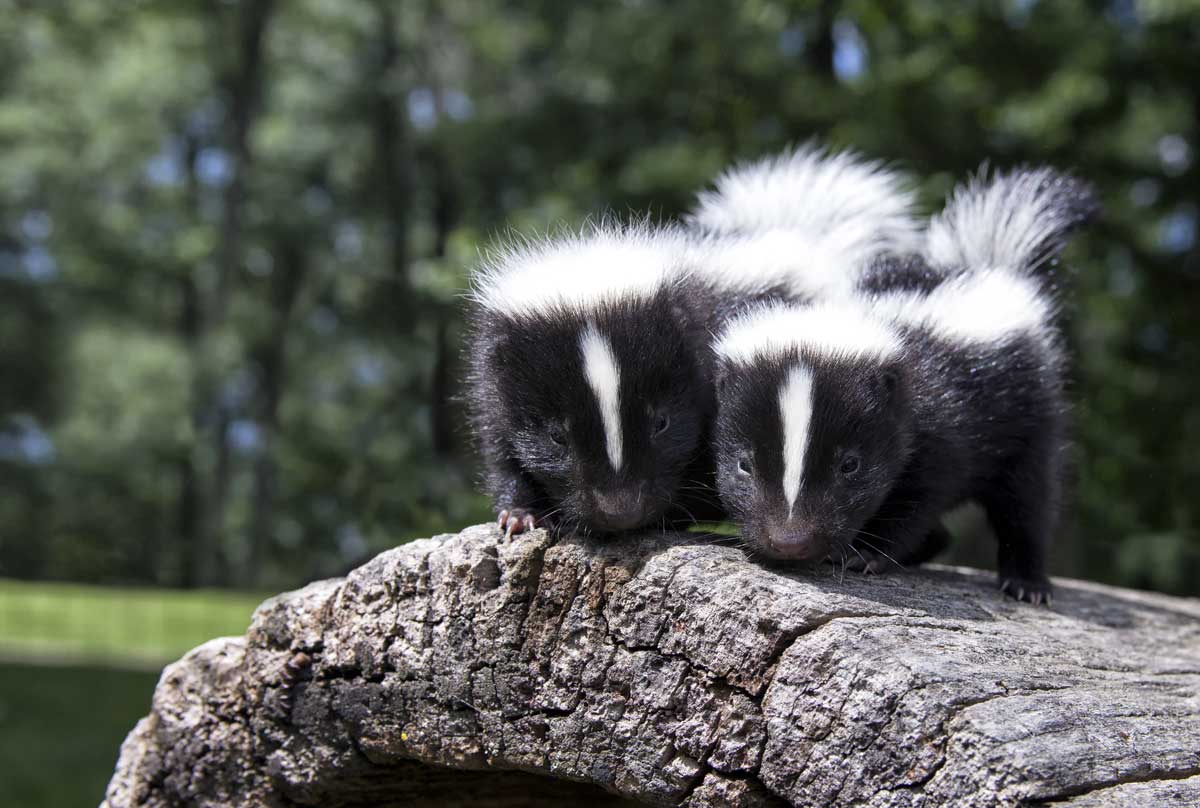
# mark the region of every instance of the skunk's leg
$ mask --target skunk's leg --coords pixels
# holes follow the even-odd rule
[[[1015,599],[1037,604],[1051,602],[1052,587],[1046,572],[1046,558],[1049,541],[1058,522],[1061,503],[1062,457],[1055,441],[1047,440],[1029,448],[1020,456],[1011,461],[992,487],[981,499],[998,541],[998,581],[1002,591]]]
[[[493,466],[489,475],[490,486],[495,496],[497,515],[497,524],[505,539],[541,527],[549,527],[549,520],[543,515],[549,511],[543,507],[544,497],[538,485],[513,462],[505,462]]]

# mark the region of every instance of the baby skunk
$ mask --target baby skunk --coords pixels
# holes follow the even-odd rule
[[[962,188],[930,227],[928,252],[934,281],[810,306],[764,305],[730,322],[717,339],[718,414],[715,436],[720,496],[743,526],[743,537],[754,550],[773,558],[812,561],[857,556],[856,568],[878,570],[884,558],[901,565],[919,563],[938,551],[946,537],[938,522],[943,513],[968,499],[984,506],[999,541],[998,566],[1002,590],[1023,601],[1047,602],[1052,591],[1045,570],[1046,545],[1058,521],[1064,445],[1063,350],[1055,322],[1057,303],[1039,269],[1062,245],[1067,231],[1092,212],[1093,204],[1083,185],[1043,170],[1000,176]]]
[[[881,247],[896,244],[912,250],[920,230],[911,213],[913,201],[893,174],[857,158],[809,149],[726,173],[717,183],[717,191],[703,194],[690,231],[604,224],[580,235],[518,244],[490,254],[474,282],[467,404],[486,468],[485,483],[496,502],[501,528],[512,534],[550,523],[566,530],[622,530],[677,518],[721,518],[708,440],[714,408],[710,336],[730,316],[752,301],[806,299],[839,285]]]
[[[566,530],[623,531],[667,518],[684,482],[712,464],[703,454],[713,409],[711,361],[702,350],[709,328],[701,311],[713,305],[688,305],[683,264],[691,246],[683,231],[639,225],[605,225],[579,235],[515,244],[491,254],[474,280],[468,402],[471,419],[485,464],[485,484],[497,503],[500,527],[510,535],[547,523]]]

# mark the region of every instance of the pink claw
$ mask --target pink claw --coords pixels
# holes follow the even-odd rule
[[[500,512],[498,519],[498,526],[503,532],[504,540],[509,540],[512,536],[531,531],[537,527],[537,518],[532,514],[525,513],[522,509],[505,509]]]

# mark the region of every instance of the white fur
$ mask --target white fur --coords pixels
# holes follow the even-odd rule
[[[697,240],[689,252],[688,266],[690,275],[722,290],[729,290],[739,294],[753,294],[780,288],[794,295],[815,299],[843,298],[853,292],[859,273],[872,255],[855,245],[845,245],[798,231],[774,230],[735,236],[720,236]]]
[[[596,397],[605,432],[607,454],[614,471],[620,471],[623,460],[623,442],[620,417],[620,370],[609,340],[604,337],[593,324],[589,324],[580,335],[580,343],[585,377]]]
[[[1055,338],[1052,300],[1042,293],[1036,281],[998,269],[950,278],[928,295],[906,292],[805,306],[778,303],[760,306],[732,319],[716,338],[714,348],[721,360],[744,368],[757,362],[789,357],[800,351],[811,356],[848,360],[883,360],[897,355],[905,349],[901,331],[918,330],[945,341],[965,345],[997,345],[1020,333],[1050,344]],[[796,490],[798,476],[785,476],[785,495]],[[794,460],[793,449],[785,449],[785,464]],[[788,428],[785,414],[785,437]]]
[[[992,269],[951,278],[926,296],[914,293],[902,293],[880,296],[863,303],[873,316],[903,326],[924,329],[945,340],[958,343],[983,344],[1002,342],[1013,334],[1021,333],[1049,337],[1054,310],[1049,298],[1041,292],[1035,280],[1015,275],[1003,270]]]
[[[592,311],[622,300],[643,299],[653,296],[677,277],[689,239],[677,229],[657,229],[647,224],[621,225],[601,224],[574,235],[524,241],[518,240],[494,249],[484,256],[483,266],[473,276],[472,298],[483,308],[513,317],[559,309],[580,312]]]
[[[933,265],[945,268],[968,268],[972,271],[991,268],[1023,273],[1034,268],[1046,257],[1047,251],[1064,233],[1070,223],[1060,197],[1061,187],[1053,181],[1060,176],[1050,168],[996,174],[990,178],[983,172],[956,188],[942,213],[931,220],[926,237],[925,253]]]
[[[915,196],[901,175],[878,162],[867,160],[850,151],[830,153],[813,144],[728,170],[715,181],[715,190],[700,192],[697,206],[687,218],[692,227],[723,234],[754,233],[785,229],[832,242],[842,251],[851,250],[872,255],[884,250],[907,252],[919,249],[921,228],[914,214]]]
[[[810,371],[802,366],[792,368],[779,394],[779,403],[784,436],[783,451],[784,468],[783,479],[783,492],[789,507],[789,518],[802,485],[804,458],[807,446],[813,408],[814,379]]]
[[[823,303],[810,306],[797,306],[780,303],[760,306],[732,319],[719,334],[714,346],[718,356],[728,362],[746,366],[758,360],[783,357],[797,350],[803,350],[819,356],[849,360],[873,357],[885,358],[896,355],[903,347],[899,336],[879,318],[874,317],[859,303],[848,301]]]

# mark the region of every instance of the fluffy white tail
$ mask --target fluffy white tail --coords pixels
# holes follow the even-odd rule
[[[985,171],[955,189],[942,213],[932,219],[927,233],[925,255],[934,266],[946,269],[998,269],[1026,274],[1034,273],[1064,247],[1072,231],[1097,213],[1099,208],[1087,183],[1045,167],[995,174],[989,178]]]
[[[697,206],[686,219],[694,228],[718,234],[754,234],[782,230],[796,232],[812,240],[833,244],[841,251],[869,256],[883,251],[909,253],[920,249],[921,227],[915,215],[915,195],[900,175],[878,162],[869,161],[852,152],[829,153],[824,149],[810,144],[782,154],[728,170],[716,180],[714,189],[699,193]]]

